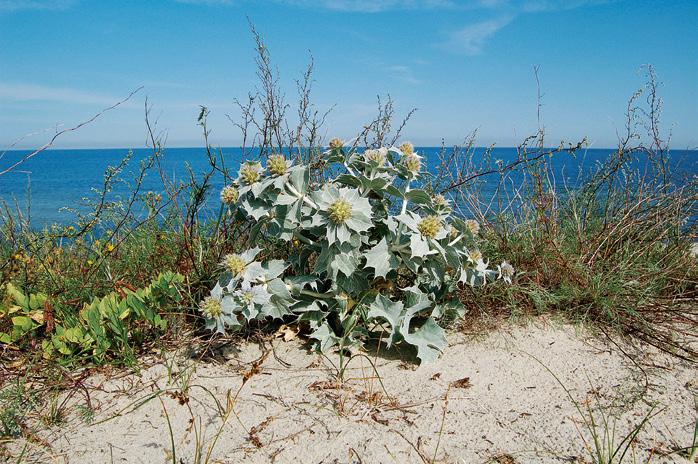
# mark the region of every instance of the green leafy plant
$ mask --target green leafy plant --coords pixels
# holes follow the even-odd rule
[[[101,298],[95,298],[90,304],[86,304],[76,317],[54,322],[51,328],[47,328],[44,319],[44,310],[48,300],[45,294],[25,294],[9,283],[4,287],[11,303],[0,311],[0,320],[9,321],[12,329],[0,333],[0,343],[9,344],[23,344],[31,334],[41,328],[45,330],[46,334],[41,343],[44,359],[60,359],[86,354],[95,362],[104,362],[110,354],[128,354],[142,339],[150,334],[164,331],[167,325],[161,314],[168,304],[181,300],[177,285],[183,283],[183,276],[170,272],[163,272],[145,288],[131,290],[126,288],[118,292],[113,292]]]
[[[267,250],[289,249],[285,259],[258,260],[268,252],[256,247],[239,254],[227,254],[222,261],[223,273],[211,293],[200,305],[208,328],[219,332],[238,328],[255,319],[282,318],[308,324],[318,348],[324,352],[338,345],[341,351],[353,349],[376,332],[386,330],[388,347],[402,342],[414,346],[422,363],[434,360],[447,343],[440,322],[464,313],[457,296],[458,284],[483,285],[499,277],[510,281],[514,269],[505,262],[493,270],[478,249],[478,223],[455,216],[446,197],[433,194],[423,187],[430,175],[422,170],[423,159],[408,142],[399,148],[345,149],[340,141],[333,140],[324,155],[325,165],[321,174],[337,173],[324,182],[310,182],[319,176],[306,165],[293,165],[280,154],[270,155],[264,169],[259,161],[247,161],[241,165],[238,178],[224,192],[233,213],[252,223],[251,242],[264,244]]]

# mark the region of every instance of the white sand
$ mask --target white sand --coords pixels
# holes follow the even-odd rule
[[[344,386],[335,389],[331,362],[307,351],[300,342],[276,340],[258,372],[241,388],[231,414],[212,452],[210,462],[231,463],[387,463],[428,462],[473,463],[496,462],[505,463],[590,462],[583,439],[590,440],[576,409],[554,377],[531,356],[535,356],[557,375],[578,402],[589,398],[600,420],[599,404],[612,406],[617,437],[622,437],[657,402],[659,411],[640,434],[634,462],[645,462],[649,450],[654,453],[652,463],[687,462],[676,454],[663,458],[657,455],[690,445],[696,419],[694,397],[698,392],[698,379],[694,366],[658,354],[624,346],[647,375],[617,349],[575,332],[575,328],[538,322],[534,326],[505,328],[482,339],[452,333],[449,347],[436,363],[419,367],[403,362],[395,351],[375,359],[387,393],[383,392],[366,359],[354,359],[347,372]],[[182,405],[174,398],[163,394],[133,410],[135,404],[159,389],[179,389],[177,382],[168,381],[168,370],[161,362],[137,374],[108,379],[103,375],[89,377],[90,399],[96,411],[91,425],[84,422],[75,405],[86,403],[84,397],[74,396],[67,423],[39,434],[46,444],[33,443],[29,448],[30,462],[89,463],[172,463],[170,439],[163,404],[172,422],[177,462],[194,463],[198,430],[202,461],[222,421],[210,391],[224,407],[228,390],[233,398],[242,383],[242,375],[263,352],[257,344],[247,344],[227,355],[227,363],[191,363],[180,357],[175,370],[192,369],[188,404]],[[448,387],[451,382],[469,377],[469,388]],[[23,445],[17,442],[12,447],[15,451]]]

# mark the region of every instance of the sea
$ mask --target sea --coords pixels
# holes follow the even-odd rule
[[[96,191],[103,187],[105,171],[110,167],[118,165],[121,159],[131,151],[132,158],[120,176],[126,182],[117,184],[109,195],[109,200],[116,201],[128,198],[128,192],[141,162],[151,155],[153,151],[146,149],[111,149],[53,149],[42,152],[7,174],[0,176],[0,203],[5,211],[19,212],[28,219],[33,228],[40,229],[53,224],[68,225],[76,221],[76,211],[87,211],[89,202],[98,199]],[[550,160],[551,171],[559,188],[573,188],[600,163],[607,159],[613,149],[587,149],[578,151],[574,157],[564,153],[553,156]],[[191,172],[196,176],[202,176],[208,169],[208,159],[204,148],[167,148],[163,154],[161,167],[169,178],[186,182]],[[698,150],[675,150],[670,152],[669,163],[677,184],[686,178],[698,175]],[[218,210],[218,193],[223,184],[222,175],[212,177],[212,183],[205,212],[213,214]],[[141,193],[161,193],[163,189],[160,176],[153,170],[146,175],[141,186]],[[235,171],[242,158],[242,149],[234,147],[219,148],[227,167]],[[517,150],[513,148],[494,148],[491,152],[492,159],[506,164],[517,159]],[[428,170],[434,171],[438,158],[439,147],[416,147],[417,152],[426,157]],[[0,172],[31,152],[18,150],[6,152],[0,159]],[[497,182],[496,176],[481,178],[482,194],[495,193]],[[475,148],[473,161],[477,163],[485,156],[486,148]],[[522,179],[515,173],[511,180],[515,183]]]

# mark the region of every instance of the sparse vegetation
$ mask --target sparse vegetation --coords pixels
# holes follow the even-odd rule
[[[549,149],[543,127],[519,146],[517,159],[506,165],[492,158],[492,151],[477,152],[475,134],[460,146],[442,148],[432,176],[411,144],[396,146],[409,115],[396,126],[392,100],[378,102],[378,116],[350,141],[322,140],[325,117],[311,104],[312,60],[299,85],[298,113],[292,120],[262,39],[254,29],[260,87],[239,105],[244,160],[236,176],[222,153],[208,143],[207,107],[199,115],[209,167],[205,173],[190,172],[186,182],[171,180],[160,166],[167,152],[145,105],[152,155],[141,162],[126,197],[113,198],[114,187],[126,183],[124,172],[132,154],[105,172],[103,185],[93,194],[90,212],[76,211],[76,222],[33,231],[21,213],[5,204],[0,216],[0,339],[4,368],[0,385],[0,432],[4,438],[22,435],[25,415],[39,405],[45,406],[44,424],[55,425],[64,419],[64,399],[25,390],[24,376],[38,364],[56,376],[51,392],[80,386],[64,369],[107,364],[136,366],[139,355],[177,340],[190,342],[203,352],[210,346],[259,332],[272,332],[282,322],[315,341],[319,350],[339,349],[337,376],[341,380],[358,347],[372,336],[388,346],[400,342],[413,346],[420,361],[434,360],[446,344],[443,327],[546,313],[585,322],[608,337],[631,336],[690,362],[696,363],[698,263],[690,251],[696,234],[698,181],[671,171],[669,143],[659,128],[660,102],[655,74],[649,67],[647,84],[628,103],[626,131],[612,155],[598,166],[585,166],[572,186],[553,178],[552,157],[583,156],[585,141]],[[576,404],[593,439],[594,463],[620,463],[652,411],[617,445],[605,417],[603,436],[593,412]],[[237,395],[228,392],[225,405],[218,403],[220,430],[208,443],[192,416],[197,436],[197,462],[209,462],[216,440],[233,413]],[[152,171],[163,181],[161,192],[142,192],[143,177]],[[188,395],[190,373],[170,371],[181,395]],[[201,214],[211,198],[220,199],[219,213],[211,220]],[[497,182],[496,195],[483,198],[482,181]],[[92,421],[93,411],[89,405],[80,411],[85,421]],[[214,176],[227,186],[220,192],[212,190]],[[695,460],[697,447],[695,438],[685,454]],[[176,446],[172,438],[171,462],[176,462]],[[494,461],[507,463],[504,453]]]

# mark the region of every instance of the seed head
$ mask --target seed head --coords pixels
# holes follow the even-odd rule
[[[339,199],[334,202],[328,207],[328,213],[333,223],[337,225],[343,224],[347,220],[352,217],[352,208],[351,204],[346,201],[347,200]]]
[[[282,176],[287,172],[288,168],[287,162],[284,156],[280,154],[276,155],[272,155],[268,158],[267,163],[267,168],[271,174],[278,176]]]
[[[245,270],[246,266],[245,262],[239,255],[235,254],[229,254],[224,256],[222,264],[224,268],[225,268],[233,274],[234,277],[240,274]]]
[[[403,142],[399,147],[400,151],[406,156],[408,156],[414,153],[414,147],[412,143],[410,142]]]
[[[219,317],[222,313],[222,309],[220,301],[216,297],[209,296],[204,299],[200,304],[200,309],[201,311],[207,319],[215,319]]]
[[[441,220],[436,216],[431,215],[425,218],[420,221],[417,227],[422,236],[426,238],[434,239],[441,230],[442,226]]]
[[[225,186],[220,193],[220,198],[222,203],[229,205],[233,204],[238,200],[239,194],[236,188],[232,186]]]
[[[252,164],[245,164],[241,167],[240,171],[240,175],[243,181],[248,185],[253,184],[259,180],[260,175],[259,171],[261,166],[257,163]]]

